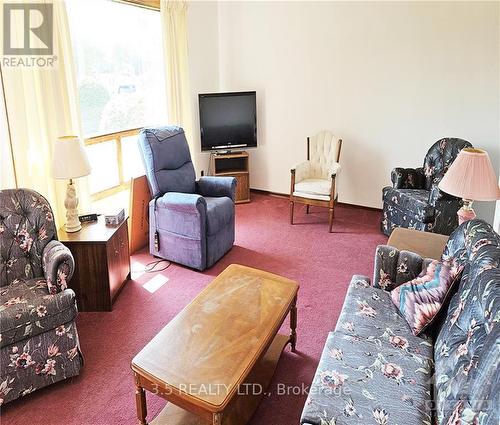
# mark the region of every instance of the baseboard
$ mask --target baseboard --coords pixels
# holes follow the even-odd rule
[[[276,192],[265,190],[259,189],[255,189],[251,188],[250,190],[255,193],[272,196],[289,199],[289,194],[287,194]]]
[[[278,197],[288,199],[290,194],[286,194],[278,192],[268,191],[269,190],[256,189],[250,188],[251,192],[252,192],[265,195]],[[367,210],[372,211],[376,211],[380,212],[383,210],[380,208],[371,207],[360,205],[341,202],[339,202],[336,204],[348,207],[353,207]]]
[[[338,202],[338,205],[342,205],[343,206],[356,208],[363,209],[370,211],[373,211],[382,212],[382,209],[380,208],[370,207],[362,205],[352,204],[348,203]]]

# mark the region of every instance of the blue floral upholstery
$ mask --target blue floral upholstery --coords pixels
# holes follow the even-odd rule
[[[426,179],[423,166],[415,169],[411,168],[404,168],[398,167],[393,169],[391,173],[391,179],[394,188],[403,189],[415,189],[424,188]]]
[[[500,360],[500,271],[500,236],[487,224],[480,220],[473,220],[462,225],[453,232],[444,251],[442,260],[464,270],[449,304],[429,330],[418,336],[413,335],[411,329],[391,300],[389,290],[418,275],[430,261],[412,253],[387,246],[378,246],[376,255],[373,285],[367,276],[354,276],[350,284],[341,314],[334,331],[329,335],[301,417],[301,424],[321,425],[362,424],[381,424],[498,425],[500,418],[500,381],[497,371]]]
[[[387,204],[391,207],[391,210],[404,210],[410,219],[415,223],[428,223],[434,221],[435,211],[434,207],[429,204],[429,191],[422,189],[396,189],[392,187],[385,187],[383,190],[383,198]]]
[[[461,200],[439,190],[438,185],[444,175],[462,148],[473,146],[469,142],[456,138],[445,138],[438,141],[429,149],[424,160],[424,166],[416,169],[406,168],[395,168],[391,174],[392,187],[385,187],[382,192],[383,204],[383,216],[380,229],[388,236],[395,227],[403,227],[449,235],[458,225],[456,214],[461,205]]]
[[[500,236],[487,224],[480,220],[473,220],[463,224],[453,234],[445,249],[443,259],[456,262],[464,267],[458,290],[450,302],[446,318],[443,322],[436,339],[435,351],[436,355],[435,386],[437,417],[440,424],[471,423],[498,425],[500,421],[500,377],[498,371],[500,362]]]
[[[368,278],[360,276],[353,276],[341,314],[334,332],[329,334],[301,419],[301,424],[377,424],[404,423],[410,425],[431,424],[431,405],[428,401],[431,393],[431,376],[433,368],[433,346],[428,337],[419,338],[411,334],[406,323],[390,300],[390,294],[382,289],[372,287]]]
[[[73,273],[74,263],[71,252],[58,241],[52,211],[46,199],[37,193],[27,189],[0,190],[0,367],[0,405],[48,385],[79,374],[82,362],[75,322],[77,311],[74,292],[66,287]]]
[[[210,267],[233,247],[235,236],[234,230],[235,218],[235,199],[236,179],[231,177],[202,177],[197,182],[188,146],[183,129],[174,125],[156,128],[146,128],[141,131],[138,141],[153,199],[149,206],[150,230],[150,254],[200,270]]]
[[[380,347],[397,348],[404,349],[405,352],[422,357],[431,362],[433,357],[433,344],[430,338],[424,334],[417,337],[408,332],[408,324],[391,300],[390,292],[371,286],[370,281],[360,276],[355,276],[351,281],[342,311],[336,326],[335,331],[351,336],[359,340],[363,339],[375,343]]]
[[[418,255],[412,252],[403,250],[402,251],[390,246],[381,245],[376,248],[373,284],[374,287],[390,291],[401,284],[409,281],[417,277],[427,266],[431,259],[425,259]]]

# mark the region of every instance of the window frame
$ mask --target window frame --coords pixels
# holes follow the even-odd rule
[[[122,151],[122,138],[138,135],[142,128],[143,127],[109,133],[84,139],[84,145],[85,147],[108,142],[115,142],[116,153],[116,158],[118,166],[118,172],[119,184],[95,193],[91,193],[90,196],[92,202],[98,201],[122,191],[130,189],[130,181],[125,181],[124,179]]]

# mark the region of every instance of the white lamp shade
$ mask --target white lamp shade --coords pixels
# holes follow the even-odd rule
[[[90,174],[91,169],[86,152],[80,140],[77,136],[67,136],[58,138],[54,145],[52,161],[52,174],[55,179],[71,179],[85,176]]]
[[[500,188],[492,165],[487,152],[481,149],[471,148],[464,148],[460,152],[438,185],[439,189],[447,193],[467,200],[478,201],[490,201],[500,199]]]

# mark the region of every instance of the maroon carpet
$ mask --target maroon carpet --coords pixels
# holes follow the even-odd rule
[[[307,387],[311,382],[328,332],[333,329],[342,305],[346,289],[352,274],[372,275],[374,250],[377,244],[384,243],[386,238],[379,230],[380,213],[359,208],[341,206],[337,208],[333,234],[328,233],[327,210],[316,208],[307,217],[303,207],[296,208],[296,226],[289,225],[289,204],[286,199],[254,194],[251,203],[237,206],[236,245],[218,264],[207,271],[200,273],[175,265],[158,274],[139,272],[153,258],[145,252],[132,257],[133,280],[126,285],[114,305],[113,311],[104,313],[79,313],[77,323],[85,364],[79,377],[56,384],[4,406],[2,410],[2,424],[136,424],[133,380],[129,364],[136,353],[219,273],[229,264],[236,263],[263,269],[298,281],[301,285],[298,300],[298,353],[292,354],[287,347],[281,358],[270,389],[270,395],[264,399],[251,424],[282,425],[297,424],[306,398],[305,392],[296,393],[302,386]],[[148,419],[161,410],[164,401],[148,394]],[[146,282],[161,284],[165,277],[169,280],[153,293],[142,287]],[[287,388],[288,395],[278,394],[278,389]]]

